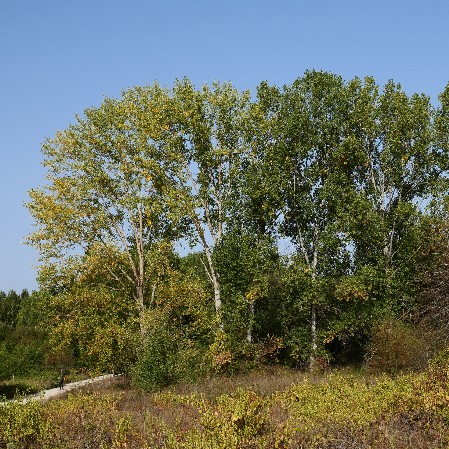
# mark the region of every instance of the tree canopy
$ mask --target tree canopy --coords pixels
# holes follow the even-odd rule
[[[131,88],[118,99],[105,99],[99,107],[87,109],[71,126],[43,144],[48,184],[31,190],[28,207],[38,227],[28,240],[41,252],[40,283],[54,299],[55,308],[70,305],[74,310],[94,297],[109,310],[95,338],[121,334],[127,342],[128,334],[110,330],[137,323],[143,336],[150,322],[152,335],[158,320],[174,319],[184,329],[185,347],[192,348],[199,315],[204,326],[202,341],[213,360],[228,365],[235,353],[248,354],[245,344],[274,347],[291,363],[314,364],[319,357],[336,351],[348,338],[361,341],[380,318],[392,315],[400,317],[415,305],[421,285],[419,269],[430,261],[425,234],[441,217],[447,190],[447,152],[449,148],[449,86],[444,90],[436,107],[425,94],[408,95],[393,80],[380,88],[372,78],[346,80],[329,72],[309,71],[292,83],[281,88],[262,82],[254,99],[227,83],[197,88],[187,79],[177,80],[172,88],[162,88],[157,84]],[[191,307],[196,295],[201,303],[200,311],[168,313],[172,306],[183,301]],[[195,255],[175,254],[182,241],[201,251]],[[74,335],[53,323],[60,341]],[[288,254],[282,248],[286,245],[292,249]]]

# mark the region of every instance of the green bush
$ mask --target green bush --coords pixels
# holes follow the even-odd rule
[[[217,398],[216,403],[216,407],[204,407],[201,411],[201,422],[202,426],[214,435],[224,440],[231,434],[246,439],[262,435],[269,430],[269,423],[266,405],[266,401],[255,393],[251,391],[239,390],[234,395],[223,395]]]
[[[179,381],[194,381],[208,372],[210,365],[208,358],[207,348],[202,347],[199,343],[185,336],[179,328],[171,325],[164,312],[154,310],[148,319],[146,333],[143,339],[137,362],[131,371],[132,377],[136,384],[148,391],[153,391]]]
[[[69,394],[67,398],[47,402],[9,403],[0,405],[0,448],[57,449],[65,448],[78,449],[88,448],[95,449],[145,449],[154,448],[179,449],[330,448],[386,448],[407,449],[411,447],[422,448],[448,448],[449,435],[449,370],[437,364],[424,372],[389,377],[385,375],[365,377],[359,374],[343,372],[326,376],[313,376],[292,385],[291,378],[287,388],[262,396],[250,390],[237,388],[230,394],[182,394],[167,390],[147,396],[139,390],[120,388],[119,392],[111,393],[110,386],[103,392],[94,391]],[[255,376],[251,381],[251,389],[256,381]],[[237,377],[230,382],[239,382]]]
[[[155,325],[148,329],[142,343],[142,347],[138,356],[138,360],[132,372],[133,380],[140,386],[147,390],[151,391],[169,384],[174,381],[173,356],[177,349],[177,343],[175,338],[171,335],[167,324],[162,320],[159,325]]]
[[[31,328],[22,327],[18,327],[5,336],[4,340],[0,342],[0,380],[10,379],[13,377],[21,377],[28,376],[43,371],[45,362],[44,358],[46,342],[44,334]]]
[[[154,416],[148,415],[151,421],[151,428],[157,426],[167,444],[163,446],[172,449],[182,448],[186,449],[193,448],[235,449],[263,447],[274,447],[266,444],[272,437],[273,429],[271,425],[269,411],[269,400],[258,395],[254,391],[238,389],[234,394],[223,394],[211,400],[207,400],[201,395],[179,395],[169,392],[163,392],[156,395],[154,399],[159,406],[174,409],[182,407],[186,413],[194,416],[189,429],[181,429],[177,425],[168,427],[158,423]]]
[[[47,427],[42,417],[42,412],[43,408],[41,404],[35,401],[30,401],[24,404],[20,401],[16,402],[10,402],[6,404],[0,404],[0,448],[24,448],[39,440],[40,437],[45,434]]]

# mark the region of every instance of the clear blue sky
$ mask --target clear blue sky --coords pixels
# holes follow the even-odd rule
[[[121,0],[3,0],[0,4],[0,137],[0,211],[0,290],[37,289],[34,267],[37,263],[37,255],[33,249],[22,244],[24,237],[32,231],[32,220],[23,205],[29,189],[45,182],[40,146],[44,139],[67,127],[86,107],[99,105],[105,96],[119,96],[121,91],[129,87],[157,81],[171,87],[175,78],[190,77],[198,86],[215,80],[232,82],[240,89],[254,89],[263,79],[278,85],[289,84],[308,69],[329,70],[348,79],[357,76],[373,75],[381,85],[391,78],[400,83],[408,93],[425,92],[435,101],[449,80],[449,0],[419,0],[314,0],[221,0]]]

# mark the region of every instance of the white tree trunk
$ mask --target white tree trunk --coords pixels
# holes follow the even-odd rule
[[[252,343],[253,339],[252,336],[252,332],[254,316],[254,301],[251,301],[249,304],[249,321],[247,331],[247,341],[248,343]]]
[[[309,368],[312,370],[314,367],[316,358],[317,348],[317,327],[316,308],[316,304],[312,302],[311,307],[311,353],[309,363]]]
[[[311,306],[310,327],[311,325],[311,354],[310,356],[309,367],[311,371],[314,367],[317,353],[317,306],[314,299],[312,299]],[[316,278],[316,271],[318,263],[318,243],[319,231],[318,226],[319,225],[315,224],[314,235],[314,240],[313,244],[314,248],[313,252],[312,271],[312,281],[315,282]]]

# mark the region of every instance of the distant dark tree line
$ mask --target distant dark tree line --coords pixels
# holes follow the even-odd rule
[[[31,294],[25,288],[20,294],[13,290],[6,293],[0,290],[0,381],[9,380],[40,373],[49,369],[46,357],[48,350],[47,342],[48,338],[42,309],[39,304],[39,299],[42,295],[34,290]]]
[[[20,311],[24,302],[30,297],[29,293],[27,289],[23,289],[20,294],[13,290],[11,290],[7,293],[0,290],[0,322],[4,324],[12,327],[16,327],[18,320]]]

